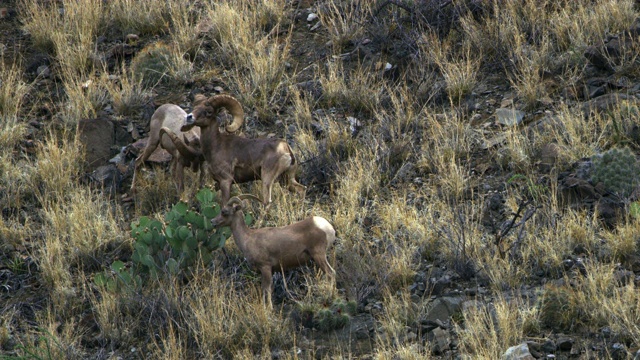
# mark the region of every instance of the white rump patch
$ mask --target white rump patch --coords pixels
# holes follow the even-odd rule
[[[325,219],[321,217],[315,216],[314,215],[313,220],[315,225],[326,233],[335,236],[335,231],[332,225]]]

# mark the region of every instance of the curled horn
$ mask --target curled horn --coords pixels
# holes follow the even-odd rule
[[[183,157],[192,162],[203,156],[201,151],[196,149],[189,145],[183,140],[182,140],[170,129],[166,127],[162,127],[159,133],[160,137],[166,134],[172,141],[177,149]]]
[[[262,202],[262,200],[255,196],[251,194],[240,194],[229,199],[226,205],[232,205],[237,204],[242,205],[242,200],[248,199],[253,200],[260,202]]]
[[[241,205],[242,207],[242,200],[240,197],[236,196],[234,196],[227,201],[226,206],[231,206],[237,204]]]
[[[244,121],[243,117],[244,113],[241,105],[236,99],[231,96],[227,95],[216,95],[211,98],[209,102],[212,107],[217,108],[224,107],[233,117],[232,122],[225,127],[225,131],[229,133],[235,132],[243,125]]]
[[[240,194],[242,195],[238,195],[237,197],[243,200],[246,199],[254,200],[258,202],[262,203],[262,200],[256,196],[255,196],[251,194]]]

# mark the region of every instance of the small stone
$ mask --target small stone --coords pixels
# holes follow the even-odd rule
[[[139,36],[135,34],[127,34],[125,38],[127,44],[133,45],[134,44],[138,42],[139,38]]]
[[[508,348],[506,352],[502,355],[501,359],[506,360],[536,360],[531,354],[527,343],[523,343],[518,345]]]
[[[545,106],[549,106],[553,105],[553,101],[549,96],[545,96],[537,100],[541,103],[541,104]]]
[[[310,22],[316,20],[318,17],[318,15],[314,13],[310,13],[307,17],[307,22]]]
[[[429,339],[431,343],[431,347],[432,351],[436,354],[441,354],[445,351],[450,349],[450,338],[448,332],[440,328],[436,328],[429,333]]]
[[[572,338],[568,337],[559,337],[556,343],[558,349],[562,351],[570,351],[573,345],[574,340]]]
[[[46,65],[42,65],[37,68],[36,73],[39,77],[43,78],[47,78],[50,76],[51,72],[50,68]]]
[[[522,111],[511,109],[506,108],[502,108],[496,109],[495,113],[496,121],[500,124],[510,126],[514,126],[520,124],[523,120],[526,114]]]

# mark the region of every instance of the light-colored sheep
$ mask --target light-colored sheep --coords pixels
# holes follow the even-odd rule
[[[146,146],[141,154],[136,158],[135,162],[134,173],[131,186],[131,191],[135,193],[136,187],[136,177],[140,167],[150,156],[159,145],[172,155],[171,168],[178,193],[181,193],[184,188],[184,167],[191,167],[194,172],[200,170],[200,182],[202,186],[204,176],[201,167],[204,161],[204,157],[200,148],[200,129],[196,128],[186,131],[182,131],[181,127],[187,114],[183,109],[176,105],[170,104],[164,104],[155,111],[150,121],[150,125],[149,138]],[[181,140],[179,136],[183,136]]]
[[[332,225],[323,217],[313,216],[285,227],[268,227],[256,229],[249,228],[246,224],[244,218],[242,199],[247,198],[259,199],[251,195],[241,195],[231,199],[223,206],[219,215],[210,221],[214,227],[230,226],[236,244],[250,264],[257,267],[261,274],[261,280],[263,300],[271,307],[272,279],[273,272],[297,267],[307,263],[312,259],[332,280],[335,276],[335,271],[327,261],[327,250],[335,240],[335,231]]]
[[[202,130],[200,139],[203,153],[209,170],[214,180],[218,182],[221,190],[221,204],[225,204],[230,198],[231,184],[236,183],[242,183],[261,179],[263,188],[263,204],[268,205],[271,201],[271,190],[273,182],[282,174],[286,174],[289,190],[304,194],[305,187],[297,182],[294,177],[297,166],[295,156],[286,141],[279,139],[248,139],[231,133],[238,130],[244,122],[242,107],[236,99],[227,95],[218,95],[207,98],[202,95],[196,95],[193,112],[186,116],[182,131],[188,131],[196,126]],[[225,128],[225,132],[221,132],[218,127],[217,116],[221,108],[226,108],[233,117],[233,121]]]

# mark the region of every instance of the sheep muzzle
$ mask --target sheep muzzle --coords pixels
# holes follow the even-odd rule
[[[184,123],[181,128],[182,129],[180,130],[184,132],[189,130],[195,126],[195,119],[193,115],[193,113],[190,113],[186,115]]]

